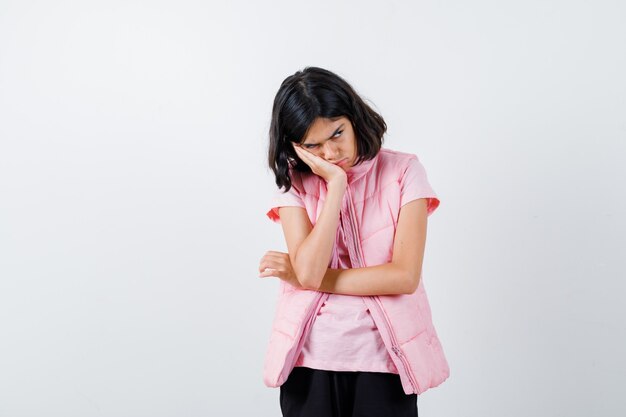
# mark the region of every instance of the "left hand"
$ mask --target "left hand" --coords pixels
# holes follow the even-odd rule
[[[292,267],[288,253],[273,251],[267,251],[261,259],[259,267],[259,277],[263,278],[266,277],[277,277],[294,287],[298,289],[303,289],[303,288],[297,279],[295,272]]]

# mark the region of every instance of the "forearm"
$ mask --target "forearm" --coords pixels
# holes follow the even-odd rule
[[[362,296],[371,295],[411,294],[415,291],[416,285],[411,281],[409,273],[403,269],[392,263],[378,265],[368,267],[345,269],[332,269],[328,268],[321,284],[316,290],[331,293],[349,295],[358,295]]]
[[[322,209],[314,227],[297,249],[294,259],[294,270],[299,278],[299,282],[304,286],[310,288],[314,288],[318,287],[326,274],[334,245],[339,221],[339,215],[346,186],[345,181],[338,181],[327,183],[328,191]]]

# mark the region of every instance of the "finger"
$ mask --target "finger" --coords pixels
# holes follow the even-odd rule
[[[312,171],[315,172],[318,170],[318,165],[314,159],[310,156],[309,155],[305,155],[301,153],[302,154],[299,154],[302,161],[311,168]]]
[[[265,256],[268,259],[274,259],[272,260],[280,259],[289,258],[289,253],[279,252],[274,252]]]
[[[303,147],[301,146],[303,145],[295,145],[294,143],[294,149],[300,154],[301,154],[310,159],[314,159],[319,158],[313,153]]]
[[[264,256],[260,262],[258,270],[260,272],[268,268],[276,270],[280,269],[285,271],[291,264],[288,254],[284,255],[280,253],[277,254]]]
[[[282,279],[286,276],[285,272],[281,271],[282,270],[268,268],[264,271],[260,273],[259,274],[259,278],[277,278]]]
[[[288,258],[288,254],[284,254],[279,252],[268,252],[259,261],[260,265],[263,265],[270,266],[266,264],[273,263],[274,263],[281,260],[282,258],[283,260],[286,255]]]
[[[299,155],[303,156],[305,158],[309,161],[311,162],[315,162],[316,155],[315,155],[307,150],[304,150],[306,149],[300,147],[299,150]]]
[[[271,255],[271,258],[269,258],[274,265],[279,266],[284,268],[286,266],[291,264],[291,259],[288,253],[278,253],[280,254]]]
[[[306,162],[313,162],[313,158],[315,155],[301,147],[300,145],[295,145],[294,143],[294,148],[296,152],[301,159]]]
[[[263,260],[259,265],[259,272],[261,272],[268,268],[273,269],[275,269],[276,268],[275,263],[274,261]]]
[[[268,251],[266,251],[264,255],[260,258],[260,262],[261,262],[265,259],[268,259],[274,257],[274,258],[281,255],[284,252],[270,250]]]
[[[266,255],[275,255],[286,254],[285,252],[270,250],[268,251],[266,251]]]
[[[264,277],[278,277],[278,271],[274,269],[268,268],[263,271],[259,273],[259,277],[263,278]]]
[[[294,146],[295,151],[298,157],[303,161],[308,164],[310,159],[301,148]]]
[[[311,167],[314,172],[315,172],[325,165],[332,165],[324,159],[318,156],[313,153],[308,151],[301,148],[301,153],[299,154],[305,163]]]

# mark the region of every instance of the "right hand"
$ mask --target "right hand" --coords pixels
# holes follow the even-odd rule
[[[308,165],[315,174],[323,178],[327,183],[334,182],[343,181],[347,184],[347,173],[340,166],[333,164],[301,147],[300,145],[291,142],[297,155],[302,161]]]

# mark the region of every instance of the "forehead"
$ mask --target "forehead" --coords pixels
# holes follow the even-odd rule
[[[318,117],[311,125],[303,138],[303,142],[317,142],[322,141],[327,139],[331,136],[335,129],[348,120],[345,116],[339,116],[332,118],[324,118]]]

